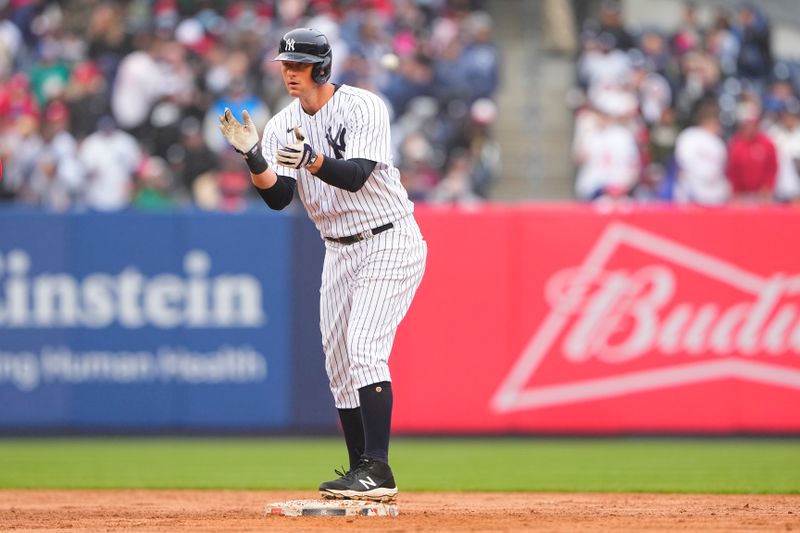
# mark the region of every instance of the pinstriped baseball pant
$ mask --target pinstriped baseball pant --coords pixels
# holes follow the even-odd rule
[[[391,380],[388,361],[397,328],[408,309],[424,272],[427,247],[412,214],[394,223],[393,228],[359,242],[347,245],[326,241],[326,251],[322,274],[320,302],[320,326],[328,376],[336,407],[345,409],[359,407],[358,389],[371,384]]]

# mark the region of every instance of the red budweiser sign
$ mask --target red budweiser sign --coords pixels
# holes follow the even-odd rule
[[[797,292],[800,287],[800,277],[777,273],[765,278],[705,253],[626,224],[616,223],[609,225],[579,268],[557,271],[544,287],[549,312],[496,394],[493,405],[497,411],[532,408],[569,403],[726,378],[735,378],[800,389],[800,371],[778,363],[779,357],[800,353],[800,325],[798,321]],[[538,385],[528,384],[549,353],[579,366],[592,360],[605,364],[607,375],[573,376],[568,383]],[[640,267],[614,268],[614,255],[626,247],[643,255]],[[703,292],[694,290],[702,280],[729,289],[729,297],[713,292],[717,296],[703,299]],[[688,280],[694,275],[702,279]]]
[[[427,212],[419,214],[431,248],[428,273],[412,310],[398,337],[392,363],[398,391],[396,430],[510,431],[800,431],[800,249],[797,245],[800,214],[785,210],[676,211],[668,210],[634,212],[621,216],[602,215],[582,207],[494,209],[481,213]]]

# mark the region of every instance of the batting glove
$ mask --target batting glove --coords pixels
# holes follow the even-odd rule
[[[246,110],[242,112],[243,124],[234,117],[229,108],[225,108],[224,114],[219,117],[220,125],[220,129],[226,139],[236,151],[244,155],[252,174],[259,174],[267,169],[267,163],[262,154],[257,129],[252,119]]]
[[[305,142],[306,137],[300,126],[296,126],[294,131],[296,142],[277,150],[277,154],[276,159],[279,164],[287,167],[299,169],[309,166],[315,162],[317,158],[317,154],[309,144]]]

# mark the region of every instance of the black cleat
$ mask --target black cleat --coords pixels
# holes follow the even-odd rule
[[[391,469],[387,463],[367,457],[363,457],[356,468],[346,473],[335,471],[340,475],[338,479],[322,483],[319,488],[321,497],[329,499],[341,499],[364,500],[383,502],[390,502],[396,499],[397,489]]]

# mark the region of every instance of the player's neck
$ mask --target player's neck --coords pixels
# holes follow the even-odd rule
[[[326,83],[299,97],[300,99],[300,103],[304,112],[309,115],[314,115],[331,99],[335,91],[334,85],[330,83]]]

